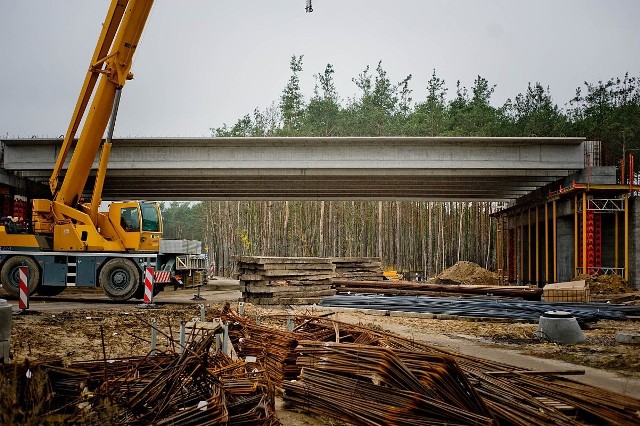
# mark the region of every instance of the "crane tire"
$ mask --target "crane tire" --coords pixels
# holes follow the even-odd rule
[[[99,279],[99,283],[105,293],[111,300],[122,301],[130,299],[136,292],[140,285],[140,272],[136,265],[128,259],[120,258],[116,258],[110,260],[105,263],[100,272]]]
[[[9,296],[17,298],[19,297],[20,290],[19,283],[19,266],[27,266],[28,281],[27,284],[29,295],[33,294],[40,282],[40,271],[37,262],[31,257],[20,255],[10,257],[10,258],[5,261],[0,270],[0,280],[5,291]]]

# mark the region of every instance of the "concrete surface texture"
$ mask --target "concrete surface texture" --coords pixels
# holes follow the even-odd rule
[[[105,183],[103,199],[137,198],[163,200],[251,199],[372,199],[473,200],[504,201],[514,199],[582,168],[584,163],[583,138],[381,137],[315,138],[200,138],[196,139],[156,138],[114,140],[109,166],[109,177]],[[47,180],[61,141],[57,139],[27,139],[23,140],[3,140],[6,170],[20,172],[22,176],[43,182]]]

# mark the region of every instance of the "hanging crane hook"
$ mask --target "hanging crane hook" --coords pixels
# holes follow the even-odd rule
[[[306,3],[305,11],[308,13],[309,13],[313,12],[312,1],[313,0],[307,0]]]

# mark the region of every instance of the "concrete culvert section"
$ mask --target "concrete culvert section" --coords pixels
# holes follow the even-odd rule
[[[573,344],[583,342],[586,340],[585,336],[580,327],[576,319],[570,312],[562,311],[547,311],[540,317],[538,329],[536,333],[540,338],[563,344]]]

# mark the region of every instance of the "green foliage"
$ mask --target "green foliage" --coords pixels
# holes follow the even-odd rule
[[[173,202],[171,203],[161,203],[161,209],[163,220],[163,238],[168,239],[185,239],[202,240],[204,233],[204,212],[202,203]]]
[[[302,65],[303,55],[297,57],[293,55],[290,62],[290,67],[292,74],[282,93],[280,101],[280,110],[282,114],[283,122],[283,126],[282,131],[284,136],[293,136],[300,127],[302,117],[304,113],[304,99],[301,91],[298,73],[302,71]]]
[[[316,85],[314,91],[314,95],[311,99],[308,105],[303,124],[304,134],[308,135],[323,136],[337,136],[341,134],[341,123],[340,125],[341,111],[340,103],[333,79],[334,70],[332,64],[327,64],[323,74],[316,74]]]
[[[513,105],[512,116],[518,132],[518,136],[535,136],[539,137],[558,136],[562,135],[568,130],[568,121],[561,113],[559,108],[553,103],[549,88],[545,88],[537,81],[533,87],[530,83],[525,94],[520,93],[516,97]]]
[[[345,121],[348,134],[354,136],[382,136],[404,134],[404,124],[410,111],[411,101],[409,83],[412,77],[408,76],[399,83],[394,85],[387,76],[387,72],[383,69],[381,60],[376,67],[376,76],[372,77],[369,66],[356,78],[352,80],[360,90],[360,97],[352,100],[345,110]]]
[[[323,72],[314,75],[316,82],[314,92],[307,104],[301,91],[300,78],[303,68],[303,56],[293,55],[289,64],[291,75],[278,102],[263,110],[255,109],[253,114],[247,114],[231,127],[226,125],[211,130],[214,136],[267,136],[271,135],[294,136],[427,136],[584,136],[588,139],[602,141],[605,164],[615,164],[626,151],[640,149],[640,85],[637,78],[628,76],[591,83],[585,82],[564,110],[554,103],[550,89],[539,82],[529,83],[525,91],[509,99],[501,106],[492,105],[492,99],[496,86],[483,77],[478,75],[469,89],[457,81],[454,96],[448,98],[449,89],[434,69],[426,86],[425,99],[414,103],[411,88],[412,74],[394,84],[379,61],[374,73],[368,66],[352,80],[358,90],[355,96],[343,102],[337,92],[334,80],[335,70],[331,64],[327,64]]]
[[[373,74],[368,66],[352,80],[358,90],[355,97],[342,102],[334,82],[335,68],[328,63],[322,73],[314,75],[316,85],[309,102],[305,103],[300,84],[303,56],[293,56],[289,64],[292,74],[277,103],[242,117],[234,126],[212,129],[213,136],[506,136],[523,137],[584,136],[588,139],[602,141],[605,165],[616,164],[626,151],[640,151],[640,85],[638,79],[627,75],[594,84],[586,82],[564,110],[554,103],[550,89],[539,82],[529,83],[526,90],[497,107],[491,102],[496,86],[479,74],[469,89],[457,80],[453,97],[448,97],[449,89],[434,69],[427,84],[424,100],[412,101],[411,74],[397,83],[393,82],[379,61]],[[193,238],[205,241],[220,272],[231,274],[234,255],[242,254],[288,256],[384,256],[390,264],[427,273],[435,272],[461,259],[471,260],[489,267],[494,264],[496,231],[490,221],[491,205],[455,203],[333,202],[223,202],[204,203],[208,219],[203,227],[202,216],[196,217],[195,206],[176,204],[166,207],[165,226],[167,238]],[[463,238],[462,234],[483,236],[480,238]]]
[[[589,139],[602,141],[605,159],[606,162],[611,163],[622,157],[628,150],[638,150],[640,146],[640,86],[638,78],[632,77],[627,73],[623,78],[612,78],[605,82],[599,81],[595,84],[584,82],[585,94],[581,88],[577,88],[575,98],[571,100],[567,116],[573,125],[573,133],[584,135]]]
[[[447,91],[444,80],[439,78],[434,68],[431,78],[427,84],[427,94],[426,101],[417,104],[414,109],[409,115],[407,121],[407,134],[414,136],[441,136],[447,127],[448,111],[445,98]]]

